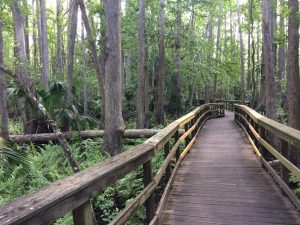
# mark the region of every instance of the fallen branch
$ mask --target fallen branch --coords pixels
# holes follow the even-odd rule
[[[32,143],[45,143],[51,141],[57,141],[58,137],[59,136],[55,133],[44,133],[40,134],[36,134],[14,135],[9,135],[9,140],[18,144],[34,142]],[[63,137],[67,140],[71,140],[77,137],[84,139],[102,137],[104,137],[104,130],[87,130],[78,132],[77,131],[71,132],[66,132],[62,133]],[[125,130],[123,137],[128,138],[147,138],[151,137],[159,131],[160,130],[152,129],[131,129],[129,130]]]

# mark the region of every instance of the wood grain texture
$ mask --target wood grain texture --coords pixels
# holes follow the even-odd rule
[[[300,224],[299,213],[286,197],[283,196],[279,188],[274,182],[272,178],[261,166],[261,162],[253,152],[248,141],[234,122],[232,113],[226,111],[226,117],[207,121],[195,143],[183,162],[178,172],[169,195],[163,214],[163,218],[161,224],[209,224],[229,224],[227,225],[238,224],[260,225],[265,224]]]

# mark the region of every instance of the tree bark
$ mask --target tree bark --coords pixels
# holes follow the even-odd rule
[[[105,85],[104,89],[105,95],[105,133],[104,150],[112,155],[116,155],[122,151],[122,145],[121,141],[122,137],[125,127],[122,116],[122,104],[121,81],[121,48],[120,25],[120,10],[121,4],[120,0],[110,1],[112,0],[104,0],[105,7],[106,23],[106,34],[107,40],[106,51],[107,59],[105,65]]]
[[[30,54],[29,37],[29,22],[27,12],[24,16],[25,28],[24,32],[25,38],[25,45],[26,55],[28,63],[30,62]],[[27,11],[28,5],[27,0],[23,1],[24,7]]]
[[[251,0],[250,3],[249,8],[250,24],[250,28],[251,46],[252,49],[251,54],[251,66],[252,64],[251,71],[251,83],[252,95],[251,99],[252,107],[254,108],[256,104],[255,100],[256,96],[256,87],[255,70],[255,45],[253,33],[254,29],[253,9],[253,4],[254,4],[253,0]],[[257,45],[259,44],[258,42]]]
[[[166,1],[164,0],[160,0],[159,16],[158,21],[159,44],[159,53],[157,79],[156,86],[157,84],[157,96],[155,108],[155,115],[156,123],[161,124],[165,123],[164,122],[164,86],[165,66],[165,9]]]
[[[69,16],[68,21],[67,36],[68,34],[67,43],[67,91],[67,95],[66,104],[67,106],[71,105],[73,101],[72,90],[73,83],[74,63],[74,53],[76,36],[77,28],[78,7],[78,0],[70,0],[69,5]]]
[[[42,134],[38,134],[16,135],[9,135],[9,140],[16,143],[20,144],[31,143],[45,143],[51,141],[57,141],[59,137],[56,133],[44,133]],[[62,132],[63,137],[67,140],[71,140],[70,141],[74,138],[88,139],[93,138],[104,137],[105,133],[104,130],[83,130],[85,131],[73,132],[75,131],[69,132]],[[149,138],[151,137],[160,131],[161,130],[151,129],[131,129],[129,130],[125,130],[123,136],[125,138]],[[183,133],[185,132],[181,132],[181,134]]]
[[[38,68],[37,70],[38,64],[38,60],[37,43],[36,26],[36,14],[35,5],[34,7],[35,0],[32,0],[32,33],[33,49],[33,58],[34,72],[34,76],[37,76]]]
[[[299,20],[298,16],[299,10],[298,0],[289,0],[288,5],[290,12],[288,19],[288,39],[287,62],[287,84],[288,106],[288,125],[296,129],[300,130],[300,119],[299,115],[300,109],[300,91],[299,68]],[[300,163],[300,154],[292,153],[291,151],[293,160],[299,165]]]
[[[271,119],[275,119],[275,103],[276,94],[275,90],[276,90],[274,75],[274,64],[273,59],[274,61],[273,46],[273,36],[271,26],[270,0],[263,0],[263,37],[264,59],[264,72],[265,76],[266,106],[266,116]]]
[[[220,53],[221,52],[220,45],[221,27],[221,13],[222,5],[221,0],[219,0],[218,3],[218,8],[219,13],[218,18],[217,38],[216,43],[216,61],[217,71],[219,68],[217,67],[219,67]],[[214,77],[213,98],[213,101],[214,103],[217,97],[217,90],[218,76],[217,72],[215,72]]]
[[[129,84],[131,80],[131,69],[130,71],[131,63],[131,57],[129,53],[125,52],[124,57],[124,61],[125,77],[125,84],[128,85],[129,85]]]
[[[106,109],[105,108],[106,102],[104,86],[105,82],[105,75],[103,74],[103,70],[101,66],[100,61],[98,57],[97,52],[95,40],[93,36],[88,17],[85,6],[83,0],[78,0],[82,15],[82,19],[85,27],[87,37],[89,45],[89,49],[91,52],[95,70],[96,70],[96,77],[97,77],[100,94],[102,97],[102,108]],[[105,112],[103,116],[105,117]],[[121,96],[121,100],[122,102],[122,98]],[[121,73],[121,68],[120,71]],[[121,93],[122,95],[122,90]]]
[[[175,40],[175,85],[174,87],[175,91],[174,96],[175,94],[174,102],[176,102],[177,107],[175,107],[175,115],[180,116],[182,112],[182,93],[181,68],[181,33],[182,27],[181,4],[181,0],[177,0],[177,14],[175,30],[176,39]]]
[[[241,22],[240,7],[238,3],[237,6],[238,12],[237,10],[238,16],[238,24],[239,28],[240,44],[240,51],[241,69],[241,100],[244,101],[245,101],[245,72],[244,57],[244,53],[243,36],[241,26]]]
[[[145,126],[145,15],[146,1],[144,0],[140,0],[139,7],[139,26],[138,51],[137,56],[138,54],[137,77],[137,86],[138,86],[136,99],[137,97],[137,123],[136,125],[138,129],[144,128]]]
[[[145,34],[145,64],[144,68],[145,78],[145,100],[145,128],[148,128],[150,125],[150,110],[149,106],[150,102],[150,95],[149,97],[150,91],[150,83],[149,68],[148,69],[149,61],[149,56],[148,41],[147,34]]]
[[[49,79],[50,75],[49,68],[49,62],[48,43],[47,26],[47,22],[46,9],[45,0],[40,0],[41,18],[41,35],[42,53],[41,57],[42,61],[42,85],[45,90],[48,90],[49,88]]]
[[[9,134],[8,127],[9,119],[8,115],[7,102],[7,97],[6,88],[5,79],[2,73],[2,71],[0,71],[0,106],[1,126],[1,130],[0,137],[7,139]],[[1,19],[0,22],[0,66],[3,66],[3,48],[4,42],[3,44],[2,25],[3,27]]]
[[[36,0],[36,19],[38,35],[37,36],[39,51],[38,52],[39,58],[38,62],[39,60],[38,67],[38,75],[41,71],[41,68],[40,67],[42,60],[42,47],[41,30],[41,12],[40,7],[39,0]]]
[[[56,24],[57,28],[56,30],[57,34],[56,39],[57,39],[56,44],[56,68],[55,70],[57,74],[61,74],[62,75],[64,71],[63,70],[63,51],[62,36],[62,32],[61,17],[62,9],[61,0],[56,0],[56,20],[57,18]]]
[[[207,44],[208,49],[211,48],[212,47],[213,37],[213,19],[212,14],[213,13],[209,12],[209,18],[206,31],[206,35],[208,42],[208,46]],[[204,100],[205,98],[205,103],[209,103],[211,98],[210,97],[210,74],[208,71],[206,75],[205,74],[205,79],[204,83],[205,87],[205,93]],[[212,53],[208,53],[208,61],[210,64],[212,57]],[[206,50],[208,51],[210,50]]]
[[[81,31],[81,36],[82,54],[82,66],[83,84],[83,109],[84,115],[87,115],[88,113],[88,95],[87,84],[86,67],[86,55],[85,42],[84,25],[82,20]]]

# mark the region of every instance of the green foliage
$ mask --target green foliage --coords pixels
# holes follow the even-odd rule
[[[51,143],[42,146],[29,145],[25,147],[21,147],[17,145],[13,145],[11,149],[6,151],[12,151],[19,153],[17,160],[14,157],[8,161],[7,155],[0,153],[0,204],[3,204],[16,198],[37,190],[67,176],[72,175],[72,172],[59,146]],[[100,222],[106,223],[113,220],[117,214],[133,200],[144,188],[142,168],[139,168],[118,181],[116,184],[108,188],[92,200],[96,215]],[[103,139],[99,138],[98,139],[74,140],[72,146],[72,152],[83,170],[84,169],[108,159],[106,155],[101,154],[101,147],[103,143]],[[133,225],[142,224],[145,218],[145,208],[141,207],[127,224]],[[161,165],[164,157],[163,151],[160,151],[152,161],[153,173],[156,173]],[[67,225],[72,224],[72,215],[68,214],[63,218],[60,219],[54,224],[59,225]],[[129,144],[125,145],[125,150],[135,145],[142,143],[145,139],[133,139]],[[10,152],[9,157],[14,154]]]
[[[289,177],[289,182],[293,183],[295,186],[295,187],[294,191],[297,196],[300,197],[300,181],[295,175],[291,173]]]

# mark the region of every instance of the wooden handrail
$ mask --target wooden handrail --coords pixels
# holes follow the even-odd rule
[[[194,141],[197,134],[207,119],[224,116],[224,105],[215,103],[200,106],[185,116],[173,122],[150,138],[143,143],[135,147],[109,159],[97,165],[93,166],[78,173],[58,181],[36,192],[21,197],[0,207],[0,224],[49,224],[73,210],[73,219],[75,225],[79,224],[83,225],[92,224],[92,211],[89,202],[91,198],[97,195],[115,182],[129,173],[143,165],[144,168],[145,188],[115,219],[111,224],[124,224],[134,213],[141,205],[145,204],[147,213],[147,221],[150,222],[155,215],[154,192],[163,175],[169,167],[171,160],[176,156],[177,162],[176,166],[178,167],[182,159]],[[167,155],[165,155],[165,160],[156,175],[152,178],[151,160],[159,150],[170,146],[170,139],[175,138],[175,143]],[[186,140],[192,140],[185,144],[188,144],[180,157],[180,143]],[[187,133],[182,134],[181,139],[179,137],[179,129],[184,125]]]
[[[265,167],[276,180],[277,182],[297,208],[300,209],[300,202],[298,197],[293,193],[289,187],[289,173],[293,173],[300,181],[300,169],[290,161],[289,161],[287,152],[288,150],[288,145],[291,145],[295,147],[297,151],[300,149],[300,131],[277,122],[266,117],[260,114],[247,106],[234,104],[235,119],[238,124],[245,132],[253,148],[256,153],[260,158],[262,162]],[[267,151],[272,154],[281,164],[281,177],[277,175],[277,172],[270,166],[265,157]],[[268,141],[267,135],[273,135],[280,139],[281,143],[279,150],[272,146]]]

